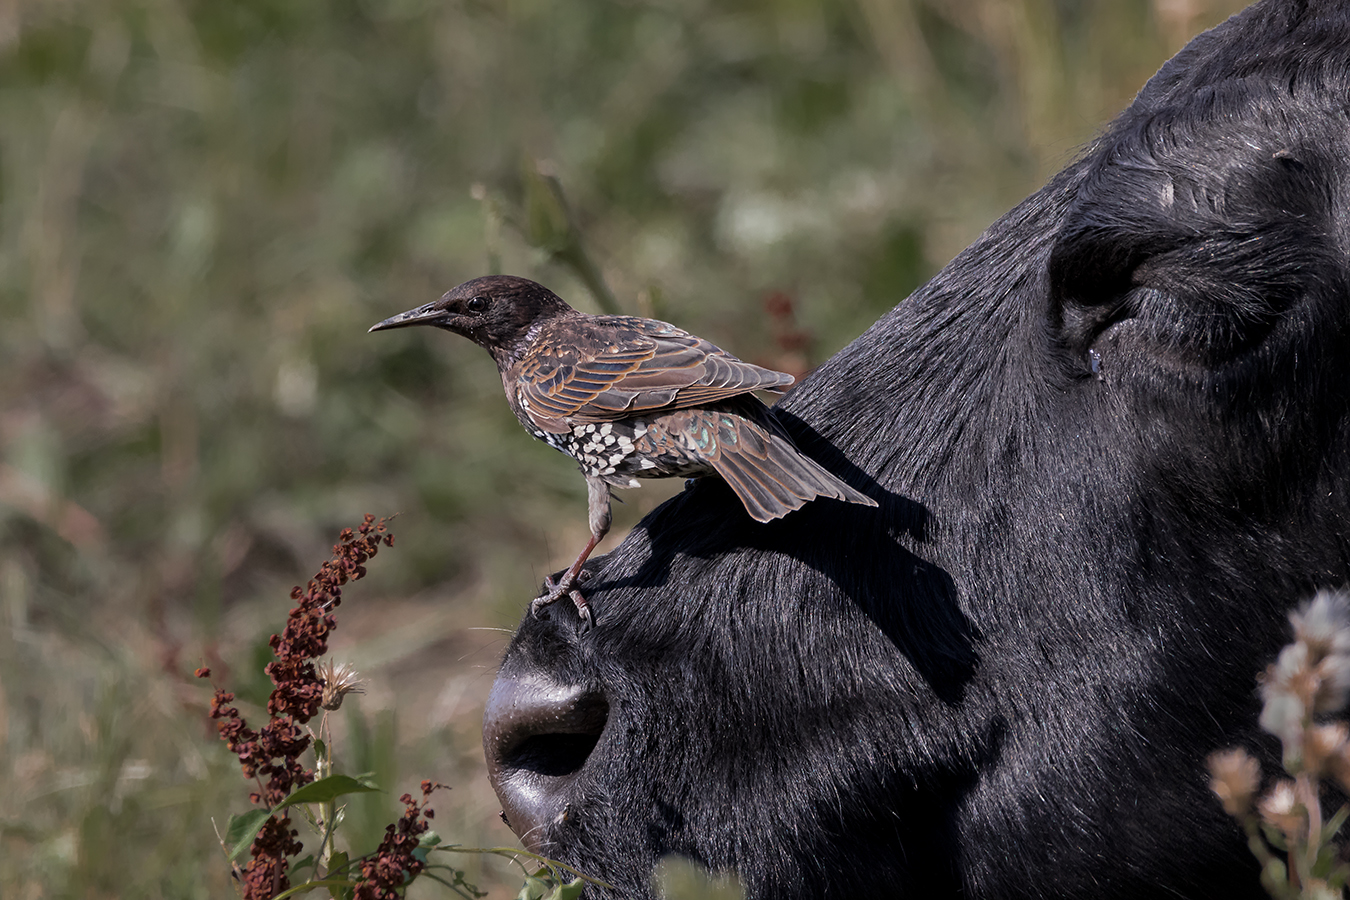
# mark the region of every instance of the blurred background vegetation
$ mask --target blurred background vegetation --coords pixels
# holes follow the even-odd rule
[[[188,677],[203,662],[246,701],[266,698],[266,639],[283,624],[289,588],[312,573],[341,526],[393,512],[399,541],[346,596],[334,648],[371,682],[340,719],[343,771],[373,770],[392,793],[353,806],[348,836],[367,851],[398,812],[397,795],[427,777],[455,787],[437,798],[436,828],[452,842],[511,844],[483,774],[478,719],[499,653],[542,576],[567,562],[585,539],[584,486],[569,460],[529,440],[508,411],[489,357],[466,342],[429,330],[367,336],[367,326],[494,268],[543,280],[580,308],[597,312],[606,282],[619,309],[668,318],[747,358],[801,372],[843,346],[1070,158],[1190,36],[1237,9],[1237,0],[460,0],[10,0],[0,4],[0,889],[2,897],[226,897],[233,889],[210,822],[247,809],[246,786],[205,718],[209,687]],[[628,495],[607,547],[678,485],[658,483]],[[497,861],[466,859],[472,879],[510,896],[521,880]]]

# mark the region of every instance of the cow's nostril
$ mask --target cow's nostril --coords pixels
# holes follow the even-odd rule
[[[595,734],[580,734],[554,733],[529,736],[508,753],[503,765],[549,777],[560,777],[570,775],[580,769],[599,740],[599,732]]]
[[[564,815],[569,805],[573,783],[598,742],[608,719],[609,704],[599,689],[560,684],[545,678],[514,678],[501,674],[494,684],[484,717],[484,744],[490,779],[501,803],[508,824],[529,848],[537,851],[542,842],[542,827]]]

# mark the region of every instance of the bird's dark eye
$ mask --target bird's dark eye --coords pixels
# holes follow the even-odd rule
[[[485,310],[487,306],[487,299],[479,295],[468,300],[466,304],[467,309],[472,312],[481,312]]]

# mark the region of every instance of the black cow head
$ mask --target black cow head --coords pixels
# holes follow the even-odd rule
[[[1132,105],[1085,154],[787,397],[780,414],[806,451],[881,502],[876,510],[822,500],[769,525],[751,522],[726,486],[707,478],[653,513],[612,553],[594,564],[586,589],[596,624],[584,634],[566,603],[523,623],[504,659],[485,721],[485,749],[509,822],[527,845],[618,885],[622,896],[645,896],[652,864],[671,852],[740,874],[752,897],[1255,897],[1261,893],[1240,832],[1208,793],[1204,756],[1234,742],[1261,748],[1253,677],[1285,639],[1285,613],[1316,589],[1347,582],[1350,395],[1350,12],[1337,5],[1269,0],[1195,40],[1150,82]]]

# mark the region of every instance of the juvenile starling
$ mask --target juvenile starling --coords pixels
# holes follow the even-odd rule
[[[567,572],[531,605],[534,612],[568,594],[589,624],[590,611],[575,585],[585,561],[611,525],[611,487],[637,487],[639,478],[695,476],[716,472],[733,489],[752,518],[764,523],[781,517],[821,495],[869,506],[877,505],[798,451],[770,410],[751,393],[757,390],[782,391],[793,383],[793,376],[740,361],[708,342],[664,322],[637,317],[588,315],[576,311],[543,286],[516,276],[488,276],[463,283],[434,302],[383,320],[372,331],[427,324],[463,335],[488,350],[496,362],[511,409],[529,434],[576,459],[588,484],[590,540]]]

